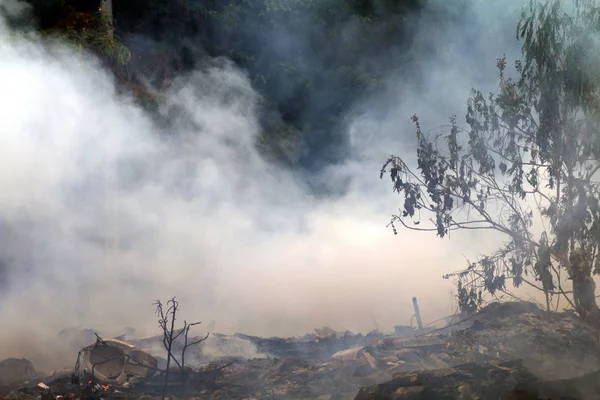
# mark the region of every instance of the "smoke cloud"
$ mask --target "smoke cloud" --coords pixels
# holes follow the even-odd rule
[[[317,197],[306,187],[304,177],[266,162],[255,150],[261,100],[244,73],[222,58],[177,80],[160,105],[161,124],[136,105],[127,95],[118,94],[111,77],[94,58],[28,32],[12,30],[5,21],[0,21],[0,188],[0,258],[4,272],[0,300],[0,356],[22,356],[44,360],[43,344],[56,340],[56,333],[67,327],[91,328],[116,334],[130,326],[141,336],[158,333],[152,303],[176,295],[181,302],[181,318],[215,322],[215,331],[284,336],[302,334],[322,325],[357,331],[392,330],[394,325],[411,323],[413,295],[418,297],[425,323],[452,313],[451,284],[440,276],[464,266],[463,254],[472,258],[496,247],[499,238],[457,234],[448,240],[402,230],[395,237],[385,224],[399,203],[387,181],[378,180],[380,166],[390,153],[412,157],[414,146],[410,117],[416,112],[429,128],[446,122],[451,113],[462,117],[470,87],[495,90],[495,60],[503,54],[518,56],[519,47],[513,32],[522,2],[474,2],[464,15],[464,23],[439,31],[429,23],[426,10],[417,22],[420,37],[412,50],[422,78],[417,85],[406,79],[407,71],[387,77],[386,90],[360,100],[346,117],[351,152],[343,163],[329,167],[316,178],[329,188],[344,188],[344,196]],[[454,7],[460,2],[440,2],[429,7]],[[420,57],[421,44],[437,50]]]

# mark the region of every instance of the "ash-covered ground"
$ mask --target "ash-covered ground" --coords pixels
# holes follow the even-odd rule
[[[112,365],[111,375],[98,362],[97,371],[90,370],[84,355],[73,352],[73,361],[80,360],[77,368],[58,369],[47,374],[36,371],[32,363],[23,359],[10,359],[0,362],[1,399],[10,400],[57,399],[163,398],[227,399],[404,399],[473,398],[557,398],[591,399],[600,397],[599,373],[600,363],[599,331],[590,321],[583,321],[572,313],[552,313],[541,310],[531,302],[493,303],[474,315],[457,317],[438,328],[417,329],[398,327],[393,335],[375,331],[365,334],[340,332],[324,327],[302,337],[281,338],[275,337],[265,338],[240,334],[230,335],[211,333],[206,340],[187,348],[184,368],[180,369],[177,362],[171,362],[169,378],[165,379],[167,356],[161,336],[140,339],[123,335],[114,341],[129,346],[140,354],[149,354],[154,361],[146,370],[127,372],[127,361]],[[86,342],[93,349],[112,339],[98,337],[93,330],[70,331],[60,333],[63,340]],[[177,359],[185,344],[183,335],[174,342],[171,352]],[[202,337],[188,337],[188,344]]]

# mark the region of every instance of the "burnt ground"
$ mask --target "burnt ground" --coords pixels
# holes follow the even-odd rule
[[[490,305],[477,314],[456,324],[432,331],[409,330],[400,335],[387,335],[375,332],[365,335],[321,329],[314,334],[293,338],[263,338],[239,334],[230,336],[216,334],[188,353],[186,359],[193,361],[184,385],[180,382],[178,373],[172,373],[167,390],[168,398],[221,399],[429,399],[474,398],[517,399],[556,398],[591,399],[600,398],[600,373],[600,350],[597,330],[571,313],[548,313],[529,303],[505,303]],[[32,365],[25,360],[0,361],[0,399],[12,400],[115,399],[152,399],[161,397],[165,379],[160,371],[145,379],[123,384],[100,382],[92,376],[80,373],[72,376],[73,371],[58,371],[47,377],[37,376]],[[143,350],[156,350],[161,338],[147,338],[128,342]],[[158,370],[164,360],[158,357]]]

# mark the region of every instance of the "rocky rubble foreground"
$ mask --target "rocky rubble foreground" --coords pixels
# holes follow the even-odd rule
[[[547,313],[530,302],[491,304],[477,314],[440,329],[430,331],[408,330],[399,335],[386,335],[375,332],[365,335],[323,329],[301,338],[262,338],[245,335],[211,335],[211,340],[191,350],[185,358],[197,364],[186,370],[187,378],[183,384],[177,371],[173,371],[167,385],[167,398],[220,399],[315,399],[324,400],[347,399],[368,400],[399,399],[600,399],[600,350],[597,330],[570,313]],[[164,388],[164,359],[158,353],[160,337],[114,343],[139,357],[153,359],[141,373],[140,365],[128,367],[119,361],[99,372],[85,365],[76,371],[57,371],[49,376],[40,376],[27,360],[8,359],[0,362],[0,400],[15,400],[111,399],[119,398],[152,400],[161,396]]]

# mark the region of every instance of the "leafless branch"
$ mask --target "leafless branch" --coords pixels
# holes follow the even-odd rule
[[[184,320],[184,326],[180,329],[175,329],[175,322],[177,318],[177,313],[179,309],[179,304],[175,297],[167,301],[168,309],[164,312],[164,305],[158,300],[154,303],[156,307],[156,313],[159,317],[158,323],[163,332],[163,345],[167,353],[167,365],[165,375],[165,380],[163,390],[163,400],[166,395],[167,388],[170,371],[170,366],[171,360],[176,364],[180,371],[180,378],[183,385],[188,377],[185,360],[186,351],[192,346],[199,344],[208,338],[209,334],[199,339],[190,342],[189,337],[190,329],[194,326],[201,324],[201,322],[197,322],[189,323]],[[174,355],[174,343],[183,335],[183,346],[179,358]]]

